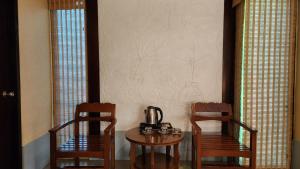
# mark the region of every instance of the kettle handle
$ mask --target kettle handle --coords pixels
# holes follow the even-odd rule
[[[159,119],[158,123],[161,123],[163,119],[163,113],[161,109],[157,107],[156,110],[159,111],[160,115],[160,119]]]

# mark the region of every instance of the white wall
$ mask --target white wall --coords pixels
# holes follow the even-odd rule
[[[51,63],[50,56],[49,33],[49,29],[48,8],[46,0],[18,0],[19,12],[19,34],[20,56],[20,67],[21,89],[22,137],[22,142],[23,146],[46,134],[51,127]]]
[[[102,102],[112,102],[117,104],[117,116],[118,120],[117,127],[118,130],[125,130],[131,127],[137,126],[139,122],[144,121],[143,109],[149,105],[153,105],[161,107],[165,115],[165,121],[171,122],[173,126],[182,128],[184,130],[189,130],[189,121],[190,103],[197,101],[213,101],[217,102],[221,101],[222,61],[223,25],[223,16],[224,0],[99,0],[100,59],[101,95]],[[210,128],[217,125],[213,124]]]

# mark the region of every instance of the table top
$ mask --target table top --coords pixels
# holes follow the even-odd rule
[[[152,133],[154,134],[149,134],[143,135],[145,134],[140,133],[139,128],[135,128],[128,130],[126,133],[126,139],[131,142],[134,143],[147,146],[163,146],[174,145],[179,143],[183,140],[184,136],[184,134],[176,135],[169,134],[163,135],[156,132]]]

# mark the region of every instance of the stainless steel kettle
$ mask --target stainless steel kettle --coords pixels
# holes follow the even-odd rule
[[[145,122],[148,124],[153,125],[157,125],[161,123],[163,119],[163,113],[161,109],[157,107],[152,106],[148,106],[146,110],[144,110],[145,114]],[[158,121],[158,111],[160,114],[160,118]]]

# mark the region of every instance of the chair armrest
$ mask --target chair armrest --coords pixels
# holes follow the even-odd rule
[[[200,134],[201,136],[201,132],[202,130],[196,122],[197,121],[194,121],[193,119],[191,120],[192,126],[195,130],[196,133],[194,134]]]
[[[253,129],[245,124],[240,122],[241,121],[239,121],[232,119],[231,118],[231,122],[233,122],[233,123],[238,125],[242,127],[246,130],[250,132],[251,133],[257,133],[257,130]]]
[[[252,153],[256,154],[256,150],[257,138],[257,130],[253,129],[245,124],[233,119],[231,119],[231,123],[232,121],[233,123],[238,125],[242,127],[246,130],[250,132],[250,148],[252,152]]]
[[[115,125],[117,121],[115,118],[114,121],[113,119],[109,126],[106,127],[104,131],[104,134],[107,135],[111,132],[111,130],[115,128]]]
[[[114,133],[114,127],[115,129],[116,119],[113,119],[109,126],[107,126],[104,130],[104,146],[105,144],[104,149],[105,155],[109,155],[111,153],[110,150],[111,147],[114,146],[114,143],[112,144],[111,140],[114,140],[114,136],[113,137],[113,138],[110,136],[115,134]],[[109,134],[111,133],[111,135]]]
[[[49,130],[49,133],[53,134],[62,129],[71,124],[75,122],[75,120],[72,120],[64,124],[60,125],[58,125]]]
[[[75,122],[75,120],[72,120],[64,124],[56,126],[49,130],[50,136],[50,150],[51,154],[50,152],[51,155],[55,154],[57,143],[56,136],[56,132]]]

